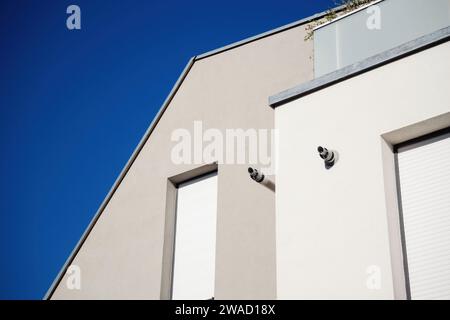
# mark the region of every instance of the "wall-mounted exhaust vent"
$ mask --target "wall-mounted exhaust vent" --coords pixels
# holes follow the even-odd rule
[[[248,172],[250,175],[251,179],[252,179],[257,182],[260,183],[263,181],[265,177],[263,173],[261,173],[256,169],[250,167],[248,168]]]
[[[326,170],[332,167],[335,163],[336,159],[335,152],[323,147],[319,146],[317,150],[318,150],[320,156],[324,161]]]

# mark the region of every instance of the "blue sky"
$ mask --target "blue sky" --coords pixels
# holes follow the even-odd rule
[[[50,0],[1,0],[0,5],[0,140],[1,144],[0,171],[1,175],[0,188],[0,299],[41,299],[74,247],[175,82],[190,57],[275,28],[332,7],[334,0],[259,1],[200,1],[76,0],[72,1]],[[77,4],[81,9],[81,30],[69,31],[66,27],[66,8],[71,4]]]

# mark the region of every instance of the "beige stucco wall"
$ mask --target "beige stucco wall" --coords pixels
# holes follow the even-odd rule
[[[392,164],[382,162],[393,158],[388,142],[382,141],[382,135],[396,142],[415,136],[414,131],[425,133],[450,125],[450,92],[449,88],[450,66],[450,42],[402,59],[295,100],[276,108],[275,124],[279,131],[276,207],[277,259],[277,294],[279,299],[388,299],[404,297],[394,278],[398,276],[399,245],[391,242],[399,240],[389,227],[393,220],[388,217],[388,211],[395,207],[396,197],[384,192],[396,192],[392,184],[393,178],[383,176],[394,172],[385,168]],[[340,156],[337,164],[329,170],[325,170],[323,161],[318,156],[317,149],[319,145],[337,150]],[[365,285],[368,279],[367,268],[373,265],[378,266],[381,273],[381,288],[371,290]]]
[[[82,290],[67,290],[65,276],[55,290],[52,299],[129,299],[159,299],[161,294],[161,279],[163,272],[163,251],[167,185],[168,178],[199,166],[195,165],[174,165],[170,158],[170,151],[174,143],[169,140],[173,129],[180,128],[193,129],[193,121],[202,119],[204,129],[211,128],[262,128],[271,129],[274,125],[274,111],[267,106],[267,96],[312,78],[312,42],[304,42],[304,26],[299,26],[215,55],[196,61],[150,137],[72,263],[81,267],[82,275]],[[249,179],[246,165],[218,165],[218,204],[215,299],[268,299],[276,297],[275,221],[275,193]]]

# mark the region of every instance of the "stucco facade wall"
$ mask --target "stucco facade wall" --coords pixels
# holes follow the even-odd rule
[[[401,253],[396,226],[392,227],[398,217],[389,216],[389,211],[396,210],[396,198],[392,145],[442,128],[450,125],[450,93],[448,80],[450,75],[450,43],[447,42],[294,100],[276,108],[275,123],[279,131],[276,207],[277,267],[277,298],[282,299],[388,299],[405,297],[401,283]],[[318,145],[336,150],[339,156],[338,163],[327,171],[317,152]],[[380,288],[367,287],[370,274],[374,275],[372,265],[380,269]]]
[[[193,169],[202,165],[174,165],[169,157],[174,144],[170,139],[172,131],[177,128],[185,128],[192,131],[194,120],[202,120],[204,129],[213,128],[272,129],[274,125],[274,111],[267,106],[267,97],[273,93],[311,79],[313,75],[312,57],[312,41],[304,42],[304,26],[299,26],[197,61],[196,61],[148,140],[113,196],[73,261],[82,271],[82,290],[69,290],[66,286],[67,275],[62,279],[51,298],[56,299],[161,299],[161,283],[163,271],[163,252],[168,178]],[[276,297],[275,193],[248,178],[247,165],[218,165],[218,203],[215,299],[271,299]]]

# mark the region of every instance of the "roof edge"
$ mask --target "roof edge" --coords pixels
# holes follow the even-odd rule
[[[441,29],[429,34],[403,44],[361,61],[342,68],[294,87],[273,95],[269,97],[269,106],[275,108],[297,99],[361,74],[390,63],[401,59],[416,53],[441,44],[450,40],[450,26]]]
[[[43,299],[46,300],[50,299],[64,276],[68,268],[73,261],[98,220],[101,214],[108,204],[118,187],[125,177],[129,170],[159,121],[178,90],[192,67],[196,59],[195,56],[190,59],[164,102],[153,120],[146,131],[124,167],[117,178],[86,229],[78,242],[66,261],[55,279],[46,293]]]
[[[196,60],[200,60],[229,50],[239,47],[275,34],[283,32],[288,30],[324,17],[328,12],[328,10],[307,17],[293,22],[277,28],[259,34],[224,46],[198,55],[196,56]],[[345,5],[341,5],[331,9],[338,12],[345,9]]]
[[[337,17],[330,21],[328,21],[314,28],[313,31],[315,31],[322,28],[334,23],[345,18],[355,14],[372,6],[377,5],[386,0],[375,0],[372,2],[364,5],[346,13]],[[340,6],[343,7],[340,9],[344,9],[345,5]]]

